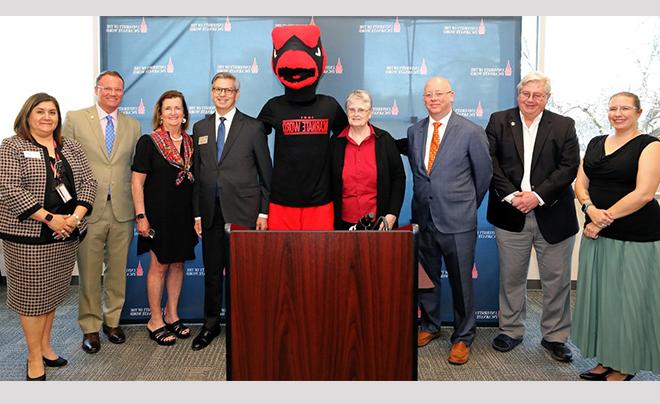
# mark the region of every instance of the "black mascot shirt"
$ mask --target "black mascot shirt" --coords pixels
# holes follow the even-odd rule
[[[265,124],[268,134],[273,127],[276,133],[272,185],[271,202],[282,205],[296,207],[320,206],[328,203],[332,200],[330,190],[330,172],[329,139],[330,132],[338,134],[348,125],[347,117],[335,98],[323,95],[315,95],[310,102],[295,102],[288,100],[283,95],[270,99],[264,106],[257,118]]]

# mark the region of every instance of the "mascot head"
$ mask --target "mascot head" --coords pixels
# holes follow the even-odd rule
[[[324,71],[326,63],[326,54],[321,42],[319,26],[314,25],[293,25],[275,27],[272,32],[273,47],[272,62],[272,67],[276,76],[288,89],[297,90],[309,87],[315,87]]]

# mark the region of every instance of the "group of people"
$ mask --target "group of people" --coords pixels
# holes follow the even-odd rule
[[[615,133],[592,139],[581,164],[574,120],[545,109],[551,93],[550,79],[538,71],[526,75],[517,86],[517,107],[492,114],[485,130],[452,110],[455,94],[448,79],[436,76],[427,81],[422,96],[429,116],[409,127],[404,142],[396,142],[389,133],[371,124],[372,100],[368,92],[356,89],[346,98],[345,111],[330,97],[312,94],[327,113],[327,134],[296,132],[294,124],[282,124],[281,113],[307,117],[306,111],[295,111],[298,104],[271,99],[255,120],[236,109],[241,84],[233,74],[222,72],[212,77],[210,92],[216,112],[195,123],[189,135],[190,116],[184,95],[175,89],[164,92],[154,106],[151,133],[141,136],[139,122],[117,111],[124,93],[124,80],[117,71],[105,71],[96,79],[94,107],[68,113],[63,124],[57,99],[43,92],[28,98],[15,120],[15,134],[0,145],[0,229],[7,272],[7,306],[18,313],[28,349],[26,380],[46,380],[46,368],[68,364],[51,348],[50,337],[55,309],[65,299],[77,255],[80,287],[79,322],[83,334],[82,349],[90,355],[99,351],[101,330],[111,343],[122,344],[127,338],[119,323],[125,292],[125,267],[135,225],[138,235],[138,253],[151,256],[146,285],[151,317],[146,326],[149,337],[161,346],[191,337],[191,329],[180,320],[177,309],[184,277],[183,262],[195,258],[194,248],[201,237],[204,267],[204,321],[190,348],[203,350],[219,335],[225,260],[224,225],[230,223],[257,229],[349,229],[368,213],[382,218],[381,229],[396,228],[405,192],[405,174],[400,154],[407,155],[413,179],[412,222],[419,224],[419,258],[435,288],[419,295],[421,314],[418,348],[440,336],[441,268],[446,267],[452,296],[454,324],[448,361],[456,366],[468,362],[476,331],[472,278],[477,232],[477,210],[489,190],[488,219],[495,227],[500,264],[499,334],[492,342],[493,349],[507,353],[523,341],[527,274],[532,246],[536,252],[543,291],[542,345],[556,361],[571,361],[572,354],[566,343],[570,335],[586,356],[596,356],[598,365],[579,376],[588,380],[628,380],[641,369],[660,373],[660,299],[654,291],[660,287],[660,207],[653,197],[660,181],[660,142],[636,128],[642,107],[634,93],[617,93],[610,99],[608,116]],[[582,238],[575,318],[571,327],[570,294],[571,256],[578,224],[574,202],[576,193],[587,221]],[[273,166],[266,136],[274,127],[276,134]],[[295,156],[302,150],[311,151],[303,161]],[[165,288],[168,294],[164,309],[161,304]]]

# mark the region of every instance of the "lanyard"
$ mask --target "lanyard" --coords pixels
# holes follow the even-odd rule
[[[53,139],[55,158],[55,164],[54,164],[49,160],[50,166],[53,172],[54,179],[59,180],[60,180],[61,172],[61,160],[59,155],[56,149],[57,145],[55,141]]]

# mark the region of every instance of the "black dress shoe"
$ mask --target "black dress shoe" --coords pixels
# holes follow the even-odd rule
[[[492,347],[496,350],[502,352],[507,352],[511,350],[521,343],[523,339],[521,338],[517,339],[509,336],[502,333],[496,336],[492,342]]]
[[[100,340],[98,331],[91,333],[85,333],[82,344],[82,348],[86,353],[93,354],[100,350]]]
[[[35,378],[31,378],[29,375],[29,366],[30,365],[26,364],[26,381],[46,381],[46,375],[45,371],[44,374],[40,376]]]
[[[582,379],[590,381],[605,381],[607,380],[607,376],[612,370],[612,369],[608,367],[604,367],[605,371],[601,373],[594,373],[590,371],[583,372],[578,376]]]
[[[117,344],[121,344],[126,341],[126,337],[123,331],[120,326],[114,327],[110,327],[104,324],[102,328],[104,333],[108,338],[111,343]]]
[[[45,357],[43,357],[43,361],[46,366],[51,367],[60,367],[65,366],[68,362],[67,360],[59,356],[58,355],[58,359],[51,360]]]
[[[542,338],[541,345],[550,352],[552,358],[558,361],[563,362],[568,362],[572,361],[572,354],[569,348],[564,343],[560,342],[550,342]]]
[[[216,327],[212,329],[208,329],[203,326],[198,335],[193,339],[192,344],[192,350],[196,351],[204,348],[208,346],[212,342],[214,338],[220,334],[220,327]]]

